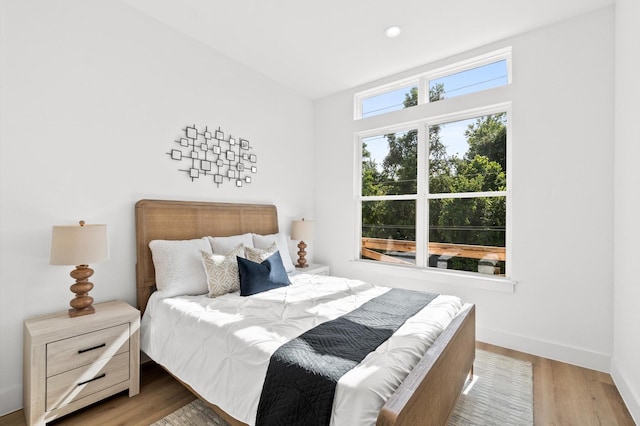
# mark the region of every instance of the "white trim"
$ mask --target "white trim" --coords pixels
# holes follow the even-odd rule
[[[507,196],[507,191],[486,191],[482,192],[474,192],[452,193],[439,193],[427,194],[427,199],[436,199],[459,198],[471,198],[494,197]]]
[[[505,272],[506,276],[513,277],[513,272],[512,268],[513,262],[513,246],[512,242],[513,220],[512,203],[513,185],[514,179],[512,178],[513,168],[512,156],[513,138],[512,134],[513,124],[512,106],[510,102],[505,110],[507,115],[506,138],[506,160],[507,170],[505,171],[506,175],[507,190],[506,199],[506,218],[505,241],[506,251]]]
[[[429,96],[430,92],[429,87],[429,80],[424,74],[419,77],[418,96],[418,105],[430,103],[429,100]]]
[[[631,383],[624,378],[630,377],[622,372],[615,356],[612,356],[611,361],[611,375],[616,386],[635,423],[640,425],[640,397],[639,390],[634,388]]]
[[[477,340],[506,348],[512,349],[538,356],[571,364],[607,373],[609,372],[611,357],[607,354],[590,350],[583,348],[514,333],[503,330],[487,328],[478,325],[476,332],[476,336]]]
[[[23,407],[23,388],[22,384],[17,384],[12,386],[8,386],[0,391],[0,416],[2,416],[11,413],[20,409]]]
[[[505,101],[507,102],[493,103],[479,107],[465,109],[436,116],[429,117],[428,122],[429,126],[445,124],[468,119],[476,118],[480,116],[489,115],[506,112],[510,114],[512,102],[510,101]]]
[[[423,268],[428,266],[428,249],[427,244],[417,244],[420,240],[428,242],[429,223],[428,219],[429,209],[427,197],[416,197],[416,252],[415,256],[416,266]],[[419,163],[423,158],[422,165],[417,163],[417,194],[426,194],[428,191],[428,172],[429,168],[428,157],[428,127],[424,122],[418,131],[417,139],[418,137],[417,158]]]
[[[414,194],[391,195],[371,196],[361,196],[359,201],[378,201],[409,200],[416,200],[418,197],[418,195],[414,193]]]
[[[371,260],[361,259],[356,258],[351,261],[356,268],[360,268],[364,271],[373,272],[392,275],[398,277],[431,282],[435,284],[440,284],[470,288],[503,293],[515,293],[517,282],[507,278],[468,272],[452,270],[444,270],[427,267],[427,268],[409,265],[398,265]]]
[[[353,227],[354,231],[352,251],[354,258],[360,258],[361,240],[362,214],[361,200],[362,198],[362,136],[354,133],[354,141],[353,146],[355,151],[354,156],[356,163],[354,168],[353,189],[353,210],[355,213],[352,217],[354,218],[355,222]]]
[[[391,125],[379,127],[374,128],[359,132],[356,132],[356,136],[358,139],[358,141],[361,145],[362,139],[378,136],[384,137],[386,134],[402,132],[408,132],[414,130],[419,130],[418,128],[424,120],[415,120],[399,123],[395,123]]]

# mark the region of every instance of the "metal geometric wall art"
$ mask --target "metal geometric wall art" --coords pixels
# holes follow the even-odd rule
[[[257,173],[257,156],[250,152],[252,148],[248,140],[242,138],[238,139],[224,133],[219,127],[214,131],[209,131],[207,126],[201,133],[194,124],[183,129],[185,135],[174,142],[179,146],[166,153],[174,160],[184,162],[187,168],[178,170],[186,173],[193,181],[201,177],[211,176],[214,183],[218,186],[226,180],[233,182],[238,187],[251,183],[253,174]]]

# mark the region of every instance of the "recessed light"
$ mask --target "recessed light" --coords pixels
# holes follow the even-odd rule
[[[385,35],[390,38],[392,38],[396,37],[401,33],[401,29],[399,26],[395,25],[391,26],[389,26],[385,31]]]

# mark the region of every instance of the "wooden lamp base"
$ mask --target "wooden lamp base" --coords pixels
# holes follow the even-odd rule
[[[298,245],[299,251],[296,253],[300,256],[299,257],[297,261],[296,267],[301,268],[309,267],[308,266],[307,261],[305,257],[307,253],[305,250],[307,246],[307,244],[303,242],[305,241],[300,241]]]
[[[79,265],[69,274],[72,278],[76,279],[76,283],[70,286],[70,290],[77,295],[70,302],[71,309],[67,310],[70,317],[75,317],[96,313],[94,308],[92,305],[94,299],[87,294],[94,288],[94,284],[87,280],[93,275],[94,271],[86,265]]]

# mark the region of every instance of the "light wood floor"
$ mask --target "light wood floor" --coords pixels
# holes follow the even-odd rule
[[[534,419],[536,425],[574,425],[579,426],[602,425],[606,426],[625,425],[635,425],[608,373],[607,374],[479,342],[477,348],[532,362],[533,367],[534,389]],[[162,369],[149,361],[141,367],[141,393],[130,399],[125,392],[51,423],[58,425],[148,425],[158,420],[194,399],[193,395]],[[25,426],[22,410],[0,417],[0,426]]]
[[[478,342],[477,348],[531,362],[533,367],[534,401],[534,424],[542,426],[560,425],[583,426],[599,425],[606,426],[624,425],[634,426],[635,424],[609,374],[604,373],[532,355]]]

